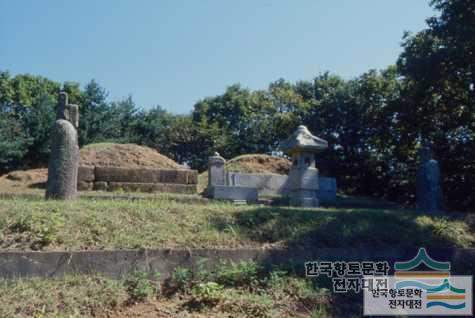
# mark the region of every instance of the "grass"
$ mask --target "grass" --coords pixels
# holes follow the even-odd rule
[[[142,272],[117,280],[113,280],[98,276],[67,276],[52,278],[38,278],[7,280],[0,280],[1,317],[130,317],[134,316],[149,317],[168,317],[172,316],[189,317],[335,317],[351,314],[336,299],[339,295],[332,295],[325,281],[303,278],[296,273],[296,268],[290,266],[267,268],[251,261],[243,261],[239,263],[222,263],[210,271],[202,268],[185,276],[175,275],[162,282]],[[361,306],[358,299],[352,302],[352,311],[358,314]],[[183,272],[182,268],[177,268],[175,272]]]
[[[0,279],[0,299],[2,299],[2,304],[0,307],[0,317],[77,317],[92,316],[99,310],[118,308],[121,303],[125,302],[127,298],[127,294],[123,284],[119,281],[110,280],[102,277],[78,276],[66,276],[66,277],[46,279],[37,278],[8,280]]]
[[[304,209],[253,205],[239,206],[221,202],[193,203],[178,202],[171,197],[164,196],[149,200],[139,200],[135,201],[102,199],[98,200],[83,198],[73,202],[47,201],[40,199],[0,199],[0,250],[70,250],[156,248],[246,247],[275,246],[354,247],[381,246],[404,247],[473,247],[475,242],[475,231],[473,222],[458,214],[434,216],[421,215],[409,210],[366,208],[330,208]]]

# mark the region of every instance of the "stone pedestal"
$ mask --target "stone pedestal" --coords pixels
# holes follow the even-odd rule
[[[318,170],[314,168],[308,168],[296,167],[291,169],[289,173],[290,199],[290,204],[294,206],[311,207],[319,207],[319,201],[317,197],[317,193],[319,186],[318,174]]]

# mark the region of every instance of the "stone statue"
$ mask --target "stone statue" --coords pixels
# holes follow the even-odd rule
[[[48,169],[48,175],[46,197],[48,199],[61,199],[65,200],[74,199],[77,193],[77,179],[79,160],[79,152],[77,131],[79,120],[78,106],[74,105],[68,104],[68,95],[64,92],[60,92],[58,106],[57,119],[53,126],[51,133],[51,152]]]
[[[440,171],[438,162],[432,158],[432,153],[428,144],[426,143],[419,151],[419,155],[421,163],[416,175],[416,195],[417,207],[424,212],[431,213],[431,214],[436,213],[442,208],[442,193],[440,181]]]

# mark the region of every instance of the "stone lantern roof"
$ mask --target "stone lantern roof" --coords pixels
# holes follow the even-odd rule
[[[301,152],[311,152],[316,153],[328,148],[328,142],[311,134],[305,125],[300,125],[294,133],[287,139],[281,142],[280,147],[282,150],[290,154]]]

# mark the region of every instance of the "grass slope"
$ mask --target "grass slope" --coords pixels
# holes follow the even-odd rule
[[[39,199],[0,199],[0,250],[64,250],[178,247],[185,248],[212,247],[253,247],[266,245],[279,246],[353,247],[380,246],[473,247],[475,240],[474,224],[466,219],[464,215],[426,216],[407,210],[368,208],[329,208],[307,209],[250,205],[246,206],[237,206],[227,203],[212,202],[208,203],[181,203],[165,197],[159,199],[134,201],[102,199],[98,200],[82,199],[73,202],[47,201]]]

